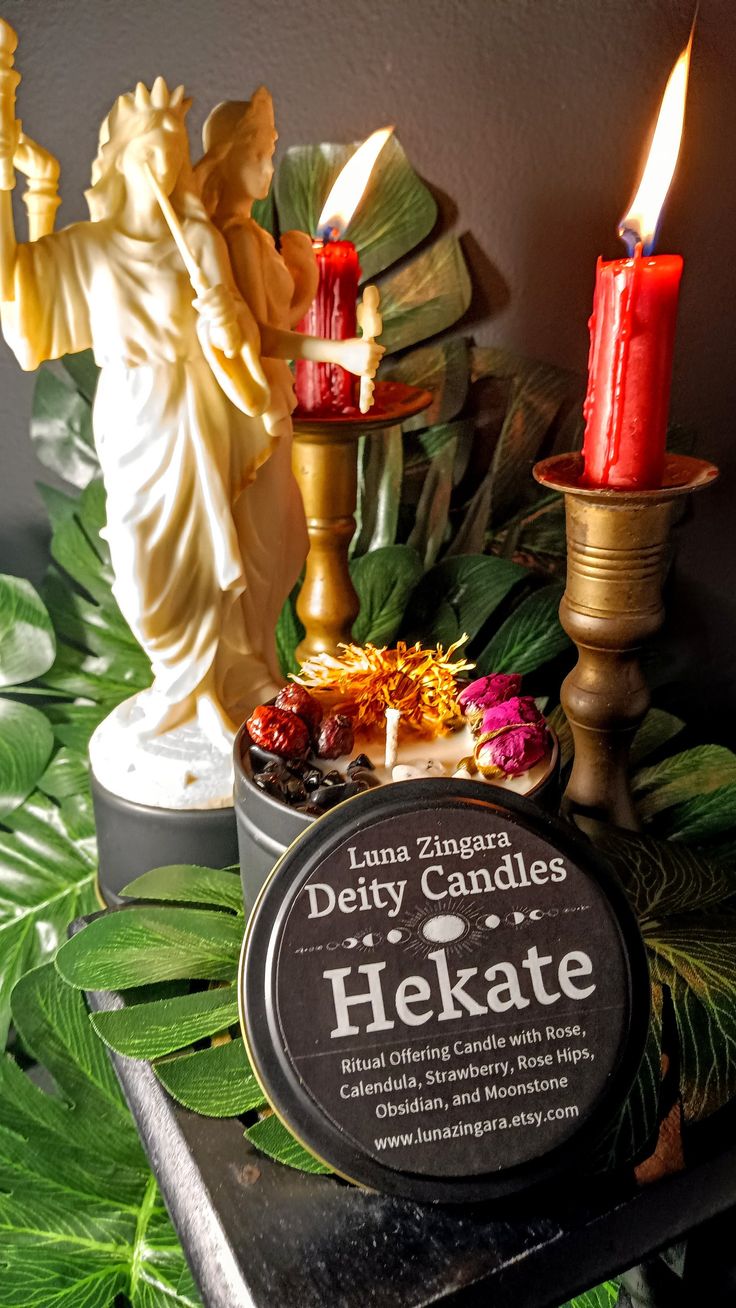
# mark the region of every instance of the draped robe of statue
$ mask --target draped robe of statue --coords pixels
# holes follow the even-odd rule
[[[92,424],[107,497],[107,534],[115,577],[113,591],[123,614],[152,663],[155,689],[174,705],[194,695],[212,672],[219,701],[235,721],[279,680],[271,623],[272,601],[264,628],[264,596],[271,588],[269,569],[277,547],[269,536],[269,509],[245,491],[273,447],[277,424],[247,417],[226,398],[202,353],[191,285],[169,233],[153,240],[128,237],[109,220],[80,223],[17,249],[14,303],[2,305],[3,330],[24,369],[91,346],[100,371]],[[204,217],[184,218],[185,236],[210,284],[225,283],[236,293],[223,240]]]
[[[300,576],[309,548],[303,502],[292,468],[293,429],[290,415],[296,405],[292,373],[286,360],[264,357],[261,362],[270,387],[271,403],[262,421],[269,436],[273,438],[273,452],[236,506],[237,530],[249,562],[249,590],[244,599],[249,624],[259,612],[263,619],[265,657],[270,667],[278,668],[273,635],[283,604]],[[242,214],[225,221],[220,228],[227,243],[232,271],[239,291],[258,322],[289,331],[304,311],[292,312],[295,282],[287,261],[291,250],[306,258],[313,258],[311,239],[303,232],[288,232],[282,239],[283,254],[276,250],[273,238],[252,217]]]

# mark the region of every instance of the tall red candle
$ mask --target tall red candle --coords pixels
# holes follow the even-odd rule
[[[647,161],[636,194],[619,230],[629,248],[630,258],[598,262],[593,310],[590,322],[590,345],[587,394],[585,402],[584,479],[588,485],[624,490],[657,488],[662,484],[677,305],[683,262],[679,255],[650,255],[661,211],[675,170],[682,133],[692,36],[673,68],[665,89]]]
[[[588,484],[626,489],[654,488],[662,484],[677,305],[683,262],[679,255],[643,256],[639,245],[633,258],[598,262],[593,312],[590,322],[590,347],[587,394],[584,409],[586,424],[584,443],[585,477]]]
[[[356,308],[360,271],[356,247],[351,241],[339,240],[314,241],[319,270],[319,282],[317,294],[309,310],[296,329],[308,335],[330,340],[346,339],[357,335]],[[300,412],[316,415],[334,415],[357,410],[359,380],[337,364],[300,359],[296,363],[295,388]]]

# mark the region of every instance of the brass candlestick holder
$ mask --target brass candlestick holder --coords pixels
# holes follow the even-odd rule
[[[396,427],[431,404],[431,391],[396,382],[376,382],[373,407],[365,414],[312,417],[295,412],[293,468],[303,496],[310,545],[304,581],[297,604],[297,613],[307,631],[295,654],[300,661],[325,652],[335,653],[340,642],[351,640],[352,627],[359,610],[359,601],[350,577],[348,551],[354,531],[357,500],[358,438]]]
[[[561,701],[572,731],[575,749],[573,766],[563,803],[570,815],[601,819],[635,831],[639,825],[630,788],[628,765],[630,744],[651,703],[648,686],[639,661],[639,649],[661,626],[664,619],[662,592],[674,505],[678,499],[710,484],[718,475],[717,467],[699,459],[667,454],[662,487],[654,490],[631,491],[591,488],[582,484],[583,460],[580,454],[564,454],[537,463],[533,476],[544,486],[564,493],[567,525],[567,583],[560,609],[561,624],[578,648],[578,661],[561,688]]]

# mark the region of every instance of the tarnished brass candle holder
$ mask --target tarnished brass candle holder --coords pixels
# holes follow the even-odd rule
[[[357,500],[358,438],[394,428],[427,407],[433,399],[430,391],[396,382],[376,382],[373,407],[365,414],[312,417],[295,412],[293,468],[303,496],[310,544],[304,581],[297,604],[297,613],[306,629],[305,635],[296,652],[299,661],[325,652],[335,653],[339,642],[351,640],[352,627],[359,610],[359,601],[350,577],[348,551],[354,531]]]
[[[631,742],[649,707],[650,693],[638,658],[641,645],[661,628],[664,617],[662,593],[674,505],[678,499],[711,483],[718,475],[717,467],[700,459],[668,454],[661,488],[638,491],[591,488],[582,484],[583,462],[580,454],[566,454],[547,459],[535,465],[534,476],[543,486],[564,493],[567,525],[567,583],[560,609],[561,624],[578,648],[578,663],[562,684],[561,701],[573,734],[575,751],[572,771],[563,802],[570,815],[603,819],[621,827],[637,830],[638,824],[627,770]]]

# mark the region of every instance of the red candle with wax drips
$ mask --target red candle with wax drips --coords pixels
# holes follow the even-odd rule
[[[347,240],[314,241],[319,271],[319,282],[317,294],[309,310],[296,329],[308,335],[331,340],[346,339],[357,335],[356,311],[360,271],[356,246]],[[296,362],[295,388],[300,412],[316,415],[339,414],[357,410],[359,379],[336,364],[300,359]]]
[[[630,258],[598,262],[590,338],[587,397],[585,401],[584,480],[588,485],[622,490],[654,489],[662,485],[677,305],[683,262],[679,255],[649,255],[659,217],[674,172],[682,131],[692,35],[667,83],[647,163],[634,200],[619,229],[630,250]]]
[[[590,322],[591,343],[588,370],[588,387],[584,410],[586,424],[584,444],[585,478],[589,484],[627,489],[656,488],[662,483],[677,304],[683,261],[679,255],[644,256],[639,245],[632,259],[598,261],[593,312]]]
[[[315,300],[297,328],[300,333],[325,341],[349,339],[357,334],[357,301],[360,271],[356,246],[344,237],[344,233],[362,199],[377,158],[393,131],[392,126],[374,131],[348,160],[337,177],[328,195],[317,223],[317,238],[313,242],[319,270],[319,283]],[[358,412],[360,379],[333,362],[302,358],[296,361],[295,389],[300,416],[336,416]]]

